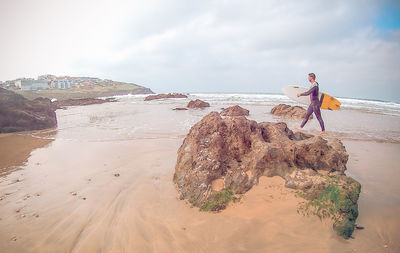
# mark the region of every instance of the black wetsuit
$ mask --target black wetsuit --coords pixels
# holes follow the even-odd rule
[[[307,122],[313,111],[320,124],[322,131],[325,131],[324,123],[322,117],[321,118],[320,106],[320,102],[318,97],[319,91],[318,83],[314,82],[309,90],[305,92],[300,94],[302,96],[306,96],[310,95],[311,104],[310,104],[308,108],[307,113],[301,125],[302,129]]]

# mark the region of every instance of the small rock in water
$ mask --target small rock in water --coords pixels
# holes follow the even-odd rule
[[[121,175],[119,173],[115,173],[114,175],[115,177],[119,177]]]
[[[278,116],[297,119],[301,119],[305,117],[307,113],[307,110],[299,106],[292,106],[284,104],[280,104],[271,109],[271,114]]]
[[[388,245],[384,245],[384,248],[388,248]]]
[[[71,195],[76,196],[78,194],[75,192],[71,192]]]
[[[15,237],[14,235],[11,239],[12,241],[16,241],[17,239],[16,235]]]
[[[195,99],[197,100],[193,100],[188,103],[187,107],[190,108],[201,108],[210,107],[210,104],[207,102],[205,102],[199,99]]]

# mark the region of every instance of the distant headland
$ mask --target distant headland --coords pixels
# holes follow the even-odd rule
[[[135,94],[154,94],[150,89],[136,84],[116,81],[108,79],[102,79],[94,77],[84,77],[58,76],[48,74],[46,75],[40,75],[37,79],[31,78],[19,78],[14,80],[4,81],[5,82],[0,81],[0,87],[13,91],[29,99],[34,99],[40,97],[62,100],[68,99],[89,98],[118,95]]]

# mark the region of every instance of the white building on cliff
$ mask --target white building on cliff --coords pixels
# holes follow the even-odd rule
[[[50,83],[46,80],[36,80],[26,79],[22,79],[20,84],[21,90],[39,90],[50,89],[49,84]]]
[[[74,83],[70,80],[56,80],[54,81],[55,87],[55,88],[62,89],[70,89],[72,84]]]

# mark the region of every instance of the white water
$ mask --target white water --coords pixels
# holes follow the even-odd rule
[[[261,105],[274,106],[281,103],[304,106],[281,94],[272,94],[258,93],[254,94],[238,93],[187,93],[188,97],[191,99],[200,99],[215,104],[256,104]],[[391,115],[400,116],[400,104],[395,102],[372,100],[367,100],[355,98],[340,98],[339,96],[338,100],[342,103],[341,107],[342,109],[361,110],[367,112]],[[113,96],[118,99],[130,99],[134,101],[140,101],[148,95],[129,95]],[[157,100],[161,102],[166,100]]]

